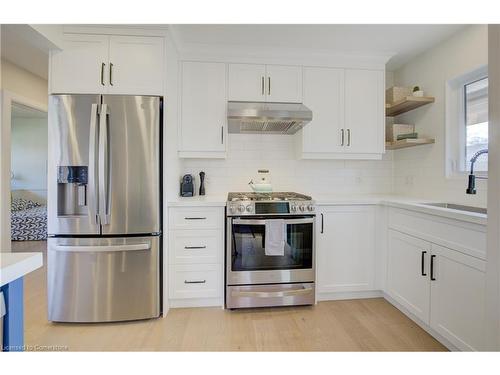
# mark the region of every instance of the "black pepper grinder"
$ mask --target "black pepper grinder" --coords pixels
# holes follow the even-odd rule
[[[201,171],[199,174],[200,178],[200,182],[199,193],[200,196],[205,195],[205,185],[204,187],[205,172]]]

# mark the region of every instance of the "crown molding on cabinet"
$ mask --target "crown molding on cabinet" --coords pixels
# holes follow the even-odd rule
[[[167,25],[66,25],[62,28],[64,33],[77,34],[89,34],[112,35],[139,36],[153,36],[164,37],[170,31],[170,27]]]
[[[393,53],[373,54],[360,52],[354,53],[335,52],[326,50],[314,50],[289,48],[259,47],[253,47],[234,45],[215,45],[191,43],[180,43],[178,46],[180,60],[220,62],[237,63],[261,63],[283,65],[293,65],[316,66],[347,68],[370,69],[385,70],[385,65],[390,58],[395,55]]]

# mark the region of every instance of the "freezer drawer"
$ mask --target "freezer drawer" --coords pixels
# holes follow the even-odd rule
[[[160,237],[131,237],[127,238],[48,238],[48,317],[50,321],[65,322],[96,322],[121,321],[154,318],[160,316],[160,288],[159,247]]]

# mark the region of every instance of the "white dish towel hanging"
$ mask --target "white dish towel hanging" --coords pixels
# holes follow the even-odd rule
[[[265,220],[265,256],[285,256],[286,227],[285,220],[281,219],[273,219],[269,220]]]

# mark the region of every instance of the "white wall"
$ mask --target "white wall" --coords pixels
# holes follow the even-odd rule
[[[225,194],[229,191],[251,191],[248,182],[252,179],[257,180],[257,169],[270,169],[270,176],[274,191],[294,191],[315,196],[325,194],[389,194],[392,190],[392,166],[391,153],[387,154],[382,161],[338,160],[297,160],[294,154],[294,137],[287,135],[253,135],[229,134],[229,147],[227,158],[218,160],[194,159],[183,159],[180,172],[193,174],[199,183],[199,172],[203,170],[206,174],[206,194]]]
[[[394,72],[394,84],[398,86],[411,86],[418,85],[425,91],[427,95],[435,97],[435,103],[420,108],[398,118],[398,122],[405,123],[415,123],[418,134],[435,138],[437,144],[398,150],[394,152],[394,193],[426,198],[443,200],[486,207],[487,198],[486,181],[478,181],[478,190],[476,196],[464,194],[467,184],[465,175],[458,179],[449,179],[445,177],[445,89],[447,81],[488,63],[488,41],[486,25],[474,25],[466,28],[440,44],[418,56],[411,62]]]
[[[11,182],[11,187],[13,196],[20,196],[46,203],[47,185],[47,119],[33,118],[25,118],[13,117],[11,127],[11,169],[14,174],[14,178]]]
[[[48,81],[6,60],[1,59],[1,88],[4,89],[38,103],[43,104],[47,104],[48,100]]]

